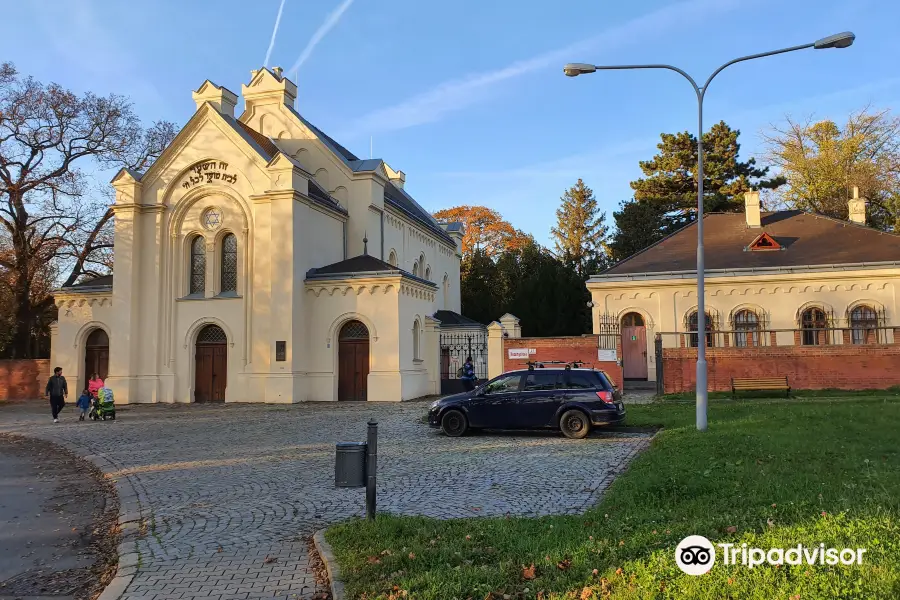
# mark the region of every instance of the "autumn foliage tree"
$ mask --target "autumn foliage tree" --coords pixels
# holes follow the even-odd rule
[[[476,248],[481,249],[489,256],[494,256],[505,250],[519,248],[533,240],[531,236],[515,228],[508,222],[495,210],[482,206],[464,205],[438,211],[433,215],[441,223],[461,222],[464,227],[464,235],[462,245],[463,256],[470,256]]]
[[[84,169],[93,170],[125,166],[140,171],[152,162],[177,132],[172,123],[158,122],[145,131],[127,99],[113,94],[102,98],[89,92],[80,96],[53,83],[44,85],[30,77],[21,78],[12,64],[0,64],[0,291],[11,314],[6,317],[15,327],[4,354],[15,357],[29,357],[35,354],[33,339],[46,326],[54,305],[50,293],[55,285],[72,285],[82,276],[100,274],[111,266],[112,244],[110,192],[95,189]]]
[[[900,230],[900,118],[893,117],[888,110],[876,111],[866,109],[850,115],[843,127],[830,120],[797,122],[788,118],[784,126],[774,128],[764,135],[767,146],[767,157],[785,176],[787,184],[777,190],[776,197],[783,205],[819,213],[841,219],[848,218],[848,201],[853,186],[858,187],[860,196],[869,199],[868,218],[870,225],[889,231]]]

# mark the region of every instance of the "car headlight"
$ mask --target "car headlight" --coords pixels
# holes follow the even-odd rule
[[[429,410],[432,410],[438,407],[440,402],[440,400],[436,400],[438,401],[435,401],[430,405]]]

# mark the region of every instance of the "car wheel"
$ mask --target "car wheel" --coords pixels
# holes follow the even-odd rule
[[[573,439],[581,439],[587,436],[590,430],[590,423],[586,415],[582,412],[578,410],[569,410],[564,413],[560,419],[559,425],[561,430],[566,437]]]
[[[445,412],[441,419],[441,427],[446,436],[453,437],[458,437],[463,435],[468,429],[468,424],[465,415],[459,410],[452,409]]]

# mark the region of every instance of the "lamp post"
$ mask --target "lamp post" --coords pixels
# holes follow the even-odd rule
[[[709,84],[722,70],[735,63],[809,48],[820,49],[849,47],[856,38],[852,32],[844,32],[820,39],[815,42],[737,58],[726,63],[715,70],[701,87],[686,71],[674,66],[662,64],[628,65],[604,66],[580,63],[571,63],[564,66],[564,74],[570,77],[592,73],[599,70],[664,69],[677,72],[689,81],[695,90],[698,101],[698,156],[697,179],[698,183],[697,206],[697,294],[698,298],[697,323],[698,356],[696,370],[696,426],[699,431],[705,431],[707,427],[707,413],[708,395],[707,390],[706,331],[703,233],[703,145],[702,141],[703,129],[703,101]]]

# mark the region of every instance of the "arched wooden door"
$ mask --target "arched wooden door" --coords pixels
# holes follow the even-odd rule
[[[369,373],[369,333],[367,327],[359,321],[353,320],[344,324],[340,331],[338,345],[338,400],[345,401],[367,401],[367,377]]]
[[[631,312],[623,316],[621,324],[623,372],[623,378],[628,379],[647,380],[648,376],[646,329],[642,314]]]
[[[108,375],[109,353],[109,339],[107,333],[103,330],[98,328],[93,330],[87,337],[85,345],[85,357],[84,370],[81,385],[74,393],[80,394],[80,391],[86,388],[93,373],[97,373],[101,379],[105,381]]]
[[[195,349],[195,380],[194,393],[196,402],[224,402],[227,379],[227,338],[223,330],[216,325],[207,325],[198,333]]]

